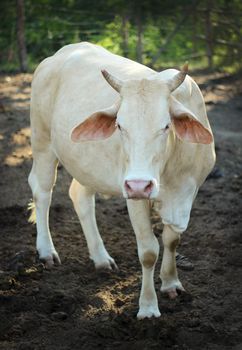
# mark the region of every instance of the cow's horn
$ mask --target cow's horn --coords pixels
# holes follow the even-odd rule
[[[185,78],[187,73],[188,73],[188,62],[186,62],[179,73],[178,73],[171,79],[170,79],[169,83],[170,91],[172,92],[176,89],[181,85]]]
[[[113,76],[104,69],[102,70],[101,71],[103,76],[110,85],[118,92],[122,91],[121,90],[122,85],[122,81],[117,78]]]

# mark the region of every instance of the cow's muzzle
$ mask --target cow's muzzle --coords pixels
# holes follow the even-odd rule
[[[132,180],[126,180],[124,184],[124,188],[127,195],[127,198],[132,199],[149,199],[151,195],[152,191],[154,187],[154,182],[151,180],[134,179]]]

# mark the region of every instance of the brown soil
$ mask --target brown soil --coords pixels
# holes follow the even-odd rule
[[[219,74],[194,77],[203,89],[217,145],[217,166],[224,176],[207,180],[201,189],[195,202],[188,230],[184,234],[179,250],[193,261],[196,269],[188,272],[180,271],[180,277],[187,291],[172,302],[159,292],[158,263],[155,280],[161,314],[159,319],[137,321],[136,317],[141,280],[141,270],[138,260],[135,240],[129,220],[124,199],[97,199],[97,216],[99,227],[107,247],[119,266],[119,272],[97,273],[88,257],[87,247],[79,224],[67,194],[71,179],[64,169],[60,167],[52,205],[50,221],[54,240],[63,264],[48,272],[36,258],[35,249],[35,226],[28,224],[26,207],[31,195],[27,180],[31,165],[31,150],[29,144],[29,98],[31,75],[0,76],[0,155],[1,159],[0,182],[0,231],[1,239],[0,262],[0,349],[5,350],[19,349],[23,350],[136,349],[242,349],[242,234],[241,229],[242,197],[242,108],[241,77],[227,77]],[[155,233],[160,240],[162,227],[154,212],[152,216]]]

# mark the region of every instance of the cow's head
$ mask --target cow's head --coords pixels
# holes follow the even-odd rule
[[[213,141],[210,131],[201,124],[193,113],[182,104],[175,99],[171,94],[185,79],[188,67],[185,65],[182,70],[171,79],[167,81],[162,81],[155,75],[148,79],[124,81],[121,81],[110,74],[104,69],[102,73],[107,82],[120,94],[120,98],[118,102],[105,110],[99,111],[88,117],[85,121],[74,128],[71,137],[74,142],[103,140],[111,136],[116,129],[120,136],[122,144],[125,161],[125,175],[123,181],[123,195],[127,198],[141,199],[154,198],[158,195],[160,174],[163,170],[169,155],[169,143],[174,136],[185,142],[208,144]]]

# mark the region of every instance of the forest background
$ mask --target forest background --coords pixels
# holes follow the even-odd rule
[[[191,68],[225,71],[233,73],[242,68],[241,56],[242,50],[241,36],[242,32],[242,2],[238,0],[182,0],[136,0],[132,1],[116,0],[57,0],[2,0],[0,4],[0,71],[33,71],[39,62],[46,57],[51,55],[64,45],[84,41],[89,41],[101,45],[115,53],[128,57],[157,69],[173,66],[179,66],[188,59]]]

